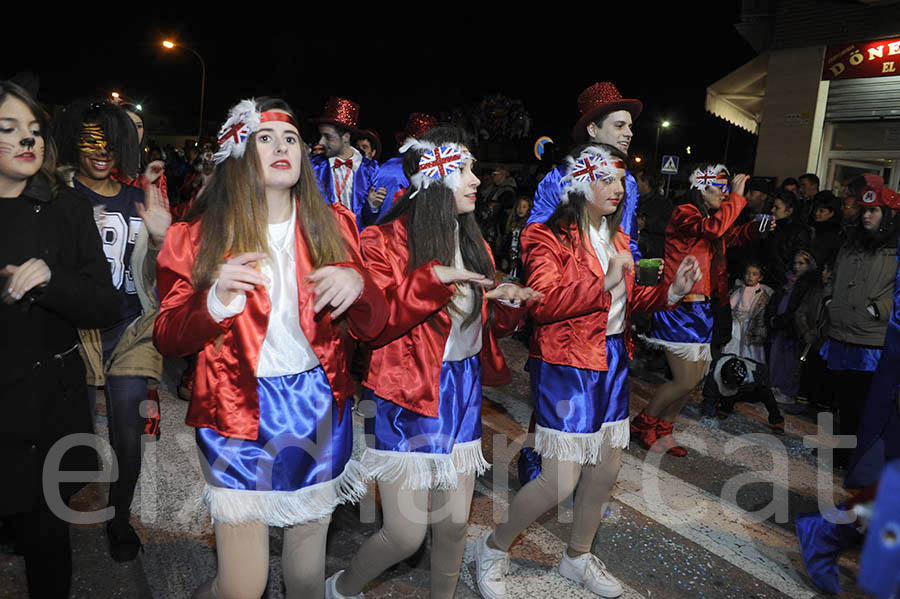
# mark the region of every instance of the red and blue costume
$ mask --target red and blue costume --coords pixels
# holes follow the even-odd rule
[[[460,361],[444,361],[445,349],[453,326],[447,307],[456,292],[455,286],[442,283],[434,273],[435,259],[410,271],[407,238],[407,218],[403,216],[385,224],[367,228],[361,235],[361,249],[371,276],[384,293],[388,306],[386,327],[369,343],[374,347],[365,383],[367,398],[375,401],[378,413],[367,421],[367,433],[374,434],[375,440],[364,456],[363,463],[375,478],[392,482],[404,478],[411,489],[455,487],[457,476],[483,472],[487,465],[481,451],[481,384],[496,385],[508,383],[511,379],[496,338],[514,331],[525,316],[526,308],[514,308],[495,301],[491,319],[488,300],[483,300],[481,312],[481,350]]]
[[[161,308],[154,326],[154,342],[162,354],[178,356],[198,355],[191,402],[185,422],[198,429],[198,441],[208,461],[206,497],[214,518],[231,524],[254,518],[281,527],[330,515],[335,504],[365,493],[357,466],[349,460],[352,447],[352,429],[347,400],[355,388],[348,372],[348,359],[352,342],[341,321],[346,321],[353,336],[363,341],[375,338],[383,328],[387,312],[383,295],[362,264],[354,216],[339,203],[332,206],[337,227],[346,241],[348,259],[334,266],[353,268],[363,277],[363,292],[342,318],[334,321],[328,313],[318,314],[312,309],[314,298],[310,285],[297,285],[300,329],[320,362],[316,368],[296,375],[264,379],[256,376],[272,304],[266,288],[248,290],[243,311],[218,323],[210,314],[207,303],[210,288],[194,289],[191,272],[201,242],[202,219],[174,224],[168,231],[157,263]],[[314,269],[298,218],[292,241],[297,282],[302,282]],[[261,457],[271,442],[288,443],[288,451],[280,461],[278,456],[265,484],[256,478],[263,466]],[[306,441],[315,443],[315,452],[306,451]],[[289,474],[277,469],[289,466]]]

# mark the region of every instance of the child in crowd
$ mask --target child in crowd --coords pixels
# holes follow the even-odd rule
[[[799,391],[801,361],[800,357],[804,346],[803,340],[798,337],[794,321],[794,315],[811,285],[819,278],[816,261],[809,251],[801,249],[794,254],[792,270],[786,274],[786,283],[774,294],[766,312],[766,320],[771,332],[770,366],[771,385],[777,399],[788,413],[798,413],[804,410],[794,401]]]
[[[765,343],[767,335],[764,316],[769,299],[774,292],[771,288],[762,284],[762,269],[760,263],[748,262],[745,268],[743,279],[738,281],[730,297],[730,304],[732,312],[732,339],[723,349],[724,353],[731,353],[754,360],[760,363],[765,363]]]
[[[713,364],[703,386],[703,400],[700,413],[705,417],[719,416],[724,419],[733,411],[734,404],[740,401],[749,403],[762,402],[768,412],[768,423],[777,431],[784,432],[784,421],[769,385],[768,371],[765,364],[745,357],[724,353]]]
[[[506,273],[506,280],[517,280],[524,279],[522,268],[520,235],[527,223],[531,208],[531,197],[522,194],[517,200],[515,205],[509,212],[502,234],[500,255],[498,256],[499,270]]]

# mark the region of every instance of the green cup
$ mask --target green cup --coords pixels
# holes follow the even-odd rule
[[[640,285],[649,286],[654,286],[659,284],[659,270],[662,260],[658,259],[640,259],[637,264],[637,270],[636,283]]]

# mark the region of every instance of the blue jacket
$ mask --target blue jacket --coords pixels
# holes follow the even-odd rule
[[[403,171],[402,157],[394,157],[387,160],[379,166],[375,178],[374,186],[376,189],[384,187],[387,193],[384,201],[373,222],[367,222],[366,225],[373,224],[380,221],[384,215],[388,213],[393,206],[394,198],[397,192],[408,187],[409,182]]]
[[[358,229],[362,230],[368,224],[374,223],[377,218],[378,210],[373,211],[369,205],[367,199],[369,191],[373,185],[378,168],[377,164],[371,159],[364,157],[353,178],[353,196],[351,209],[355,215]],[[313,170],[321,193],[326,202],[335,203],[336,195],[329,160],[322,154],[311,159]]]
[[[550,171],[540,183],[535,194],[533,207],[528,220],[529,225],[536,222],[545,223],[559,205],[562,190],[561,181],[565,174],[565,167],[561,165]],[[636,181],[632,175],[626,171],[625,184],[625,197],[624,212],[621,226],[629,238],[629,247],[635,261],[641,260],[641,255],[638,248],[637,219],[638,191]]]

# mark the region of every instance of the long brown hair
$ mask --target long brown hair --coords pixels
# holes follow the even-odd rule
[[[454,232],[458,224],[458,241],[465,268],[471,271],[481,273],[493,280],[495,272],[482,235],[473,213],[457,214],[453,191],[440,183],[418,191],[414,198],[410,197],[412,190],[408,189],[385,217],[383,222],[389,222],[402,216],[407,215],[408,245],[410,256],[408,268],[410,272],[436,258],[443,266],[454,266],[457,238]],[[454,143],[470,147],[468,135],[460,128],[446,126],[432,129],[418,139],[438,145]],[[422,151],[410,149],[403,156],[404,172],[408,178],[417,172]],[[475,297],[472,311],[464,319],[464,326],[481,317],[483,290],[480,285],[473,285]]]
[[[267,237],[268,210],[263,176],[254,134],[248,138],[243,158],[230,157],[217,166],[206,190],[193,202],[185,218],[190,221],[201,217],[201,244],[193,266],[192,277],[196,290],[211,285],[215,271],[227,253],[238,254],[257,251],[268,252]],[[322,198],[314,175],[305,144],[301,143],[300,177],[292,191],[297,203],[297,215],[314,268],[346,260],[348,253],[346,243],[340,233],[331,209]],[[299,120],[288,104],[277,98],[262,97],[256,100],[259,111],[282,110]]]
[[[36,176],[43,176],[51,186],[53,196],[55,197],[61,185],[56,176],[57,150],[51,134],[50,118],[48,114],[29,93],[26,89],[11,81],[0,81],[0,106],[10,97],[14,97],[24,103],[37,121],[44,143],[44,151],[43,162]]]

